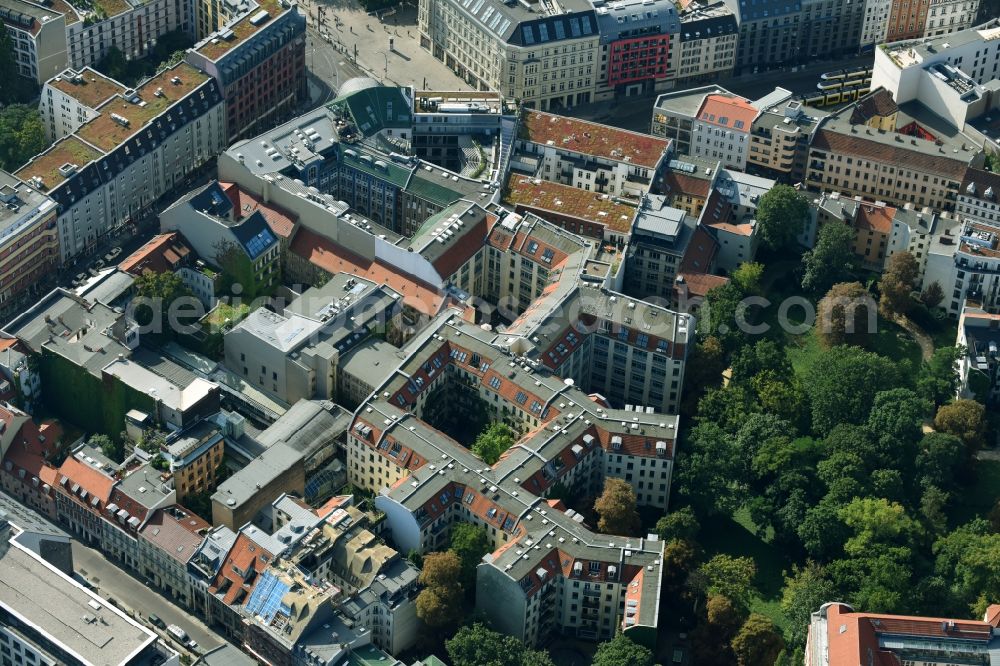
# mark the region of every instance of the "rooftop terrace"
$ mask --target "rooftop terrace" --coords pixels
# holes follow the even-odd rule
[[[669,140],[586,121],[530,110],[525,112],[522,120],[519,139],[528,141],[582,154],[631,163],[650,168],[654,168],[669,145]]]

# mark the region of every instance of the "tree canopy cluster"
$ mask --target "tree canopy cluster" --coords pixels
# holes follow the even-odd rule
[[[0,169],[11,172],[15,171],[25,164],[33,157],[43,151],[48,145],[40,115],[35,107],[23,104],[11,104],[0,108]]]
[[[827,601],[842,600],[866,611],[980,617],[986,604],[1000,598],[1000,537],[984,517],[955,525],[953,506],[976,476],[975,450],[983,444],[986,412],[980,403],[954,399],[956,349],[939,349],[917,374],[901,372],[897,362],[854,346],[834,345],[819,354],[810,366],[796,373],[782,348],[768,338],[739,348],[731,357],[732,380],[723,388],[709,388],[698,404],[694,424],[678,454],[675,484],[683,508],[661,519],[656,528],[666,544],[665,575],[666,592],[701,606],[693,638],[701,663],[773,664],[781,653],[786,660],[803,648],[809,614]],[[786,637],[765,617],[748,613],[755,569],[753,560],[719,555],[705,561],[697,542],[699,519],[746,510],[759,532],[795,563],[786,578],[781,608],[791,627]]]

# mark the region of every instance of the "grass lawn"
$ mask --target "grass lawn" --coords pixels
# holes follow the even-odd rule
[[[921,358],[919,345],[913,340],[898,326],[892,322],[880,318],[878,322],[878,332],[865,348],[900,363],[907,362],[914,371],[920,368]],[[796,373],[802,375],[823,351],[823,349],[812,329],[805,334],[799,336],[786,334],[784,341],[786,351]]]
[[[250,306],[245,303],[241,303],[236,307],[220,301],[215,309],[206,315],[203,321],[214,329],[221,328],[225,323],[228,318],[233,326],[248,315],[250,311]]]
[[[705,549],[707,558],[717,554],[724,554],[736,557],[744,556],[751,557],[757,565],[757,573],[754,583],[758,593],[751,601],[751,611],[761,613],[772,619],[782,630],[787,629],[787,621],[779,608],[783,579],[783,573],[791,564],[779,549],[754,532],[754,526],[747,511],[741,508],[731,517],[714,517],[703,522],[698,540]]]
[[[958,323],[957,319],[944,316],[937,316],[921,304],[917,304],[907,315],[930,335],[936,348],[954,346],[956,342]]]
[[[977,478],[975,483],[958,494],[956,498],[956,503],[950,514],[953,522],[952,527],[961,525],[977,517],[985,517],[1000,499],[1000,460],[990,460],[979,460],[976,466]]]

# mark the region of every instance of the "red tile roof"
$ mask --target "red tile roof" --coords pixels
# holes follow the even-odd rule
[[[940,174],[957,181],[963,180],[968,166],[961,161],[944,155],[929,154],[919,148],[909,148],[908,144],[890,145],[865,138],[859,135],[854,136],[822,128],[816,131],[812,144],[813,148],[843,155],[848,155],[882,163],[930,173]],[[927,144],[934,148],[933,144]]]
[[[287,240],[292,236],[295,224],[295,217],[283,209],[271,203],[266,203],[260,198],[250,192],[243,190],[235,183],[219,182],[220,186],[232,202],[237,218],[242,219],[247,217],[259,210],[262,214],[272,231],[279,237]]]
[[[14,435],[3,459],[2,471],[25,484],[33,484],[33,479],[38,478],[40,483],[48,483],[51,487],[55,481],[56,471],[46,460],[49,454],[57,450],[63,433],[58,421],[48,420],[37,425],[31,418],[23,419],[24,415],[0,405],[0,420],[7,428],[18,427],[18,431]]]
[[[706,199],[709,194],[711,183],[708,179],[696,177],[683,173],[671,170],[666,173],[663,179],[664,193],[671,197],[683,195]]]
[[[384,265],[377,261],[366,259],[354,254],[331,240],[304,228],[299,228],[290,247],[291,252],[309,261],[316,266],[332,274],[344,272],[360,276],[379,284],[385,284],[401,295],[405,304],[423,314],[434,316],[442,307],[446,298],[436,288],[402,272],[395,268]]]
[[[873,231],[883,234],[890,234],[892,227],[892,223],[897,209],[890,206],[879,206],[863,203],[859,208],[857,215],[855,224],[858,229]]]
[[[228,605],[244,603],[249,597],[260,578],[259,574],[263,572],[274,556],[251,539],[247,534],[240,532],[226,559],[209,589],[213,594],[225,589],[222,601]],[[243,577],[234,568],[244,573]],[[251,576],[251,570],[257,573]]]
[[[170,557],[185,565],[203,540],[203,533],[211,527],[208,523],[189,510],[178,505],[168,510],[160,509],[156,510],[141,531],[142,537],[156,546]]]
[[[715,94],[706,95],[698,114],[698,119],[709,124],[745,133],[749,133],[753,122],[758,113],[757,109],[744,99],[730,96]]]
[[[77,484],[88,493],[86,504],[90,506],[89,502],[90,498],[95,496],[99,498],[101,505],[97,508],[102,508],[108,504],[116,480],[98,469],[72,456],[67,457],[58,471],[59,487],[68,495],[73,496],[76,500],[80,501],[79,495],[72,492],[73,485]],[[63,483],[63,479],[67,480]]]
[[[891,650],[879,648],[879,635],[897,635],[922,636],[942,639],[947,638],[980,641],[989,641],[992,626],[985,622],[939,618],[858,613],[851,611],[848,606],[841,604],[832,604],[827,609],[828,666],[856,666],[860,663],[867,663],[868,654],[875,655],[878,664],[897,664],[898,660]]]
[[[700,225],[695,231],[690,241],[678,270],[680,274],[693,273],[705,273],[709,271],[714,260],[718,247],[718,242]]]
[[[182,260],[190,254],[191,250],[178,232],[171,232],[155,236],[119,264],[119,269],[137,276],[148,270],[157,273],[171,272],[178,268]]]
[[[656,166],[669,145],[669,140],[576,119],[528,109],[524,114],[521,125],[522,138],[543,145],[551,145],[557,149],[632,163],[641,166],[652,168]]]

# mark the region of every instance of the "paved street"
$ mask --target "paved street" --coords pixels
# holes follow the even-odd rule
[[[200,652],[224,643],[223,639],[189,612],[175,605],[149,587],[109,561],[99,552],[73,540],[72,545],[75,570],[93,584],[100,596],[113,598],[126,613],[129,609],[142,615],[141,622],[149,626],[145,619],[150,612],[157,615],[167,624],[178,624],[200,645]],[[165,637],[163,631],[150,626],[156,632]],[[176,649],[178,645],[167,640]]]
[[[307,48],[307,64],[323,82],[335,89],[345,80],[344,74],[351,76],[366,75],[391,84],[446,91],[470,89],[470,86],[420,46],[416,25],[416,6],[405,5],[389,11],[382,19],[368,15],[354,0],[307,0],[301,6],[307,11],[312,48]],[[317,36],[321,34],[329,36],[329,43]]]

